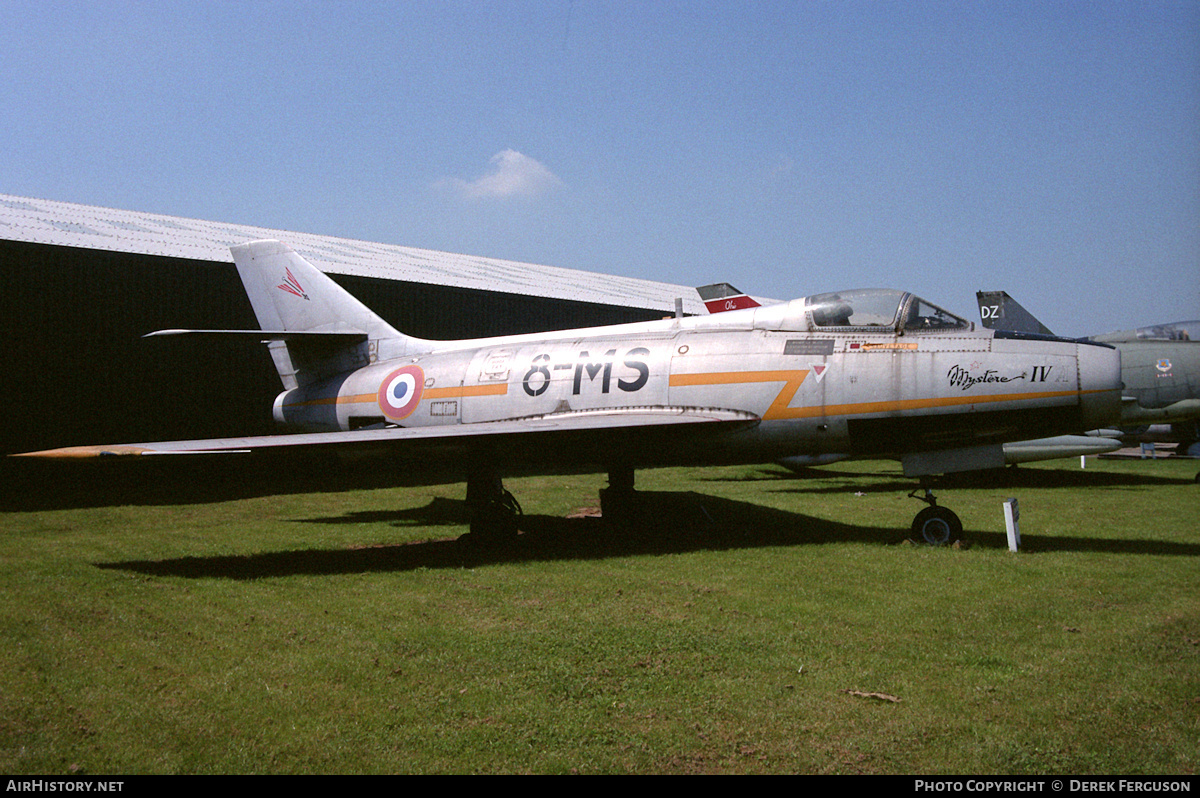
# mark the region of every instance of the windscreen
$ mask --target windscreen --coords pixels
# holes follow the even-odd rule
[[[906,331],[939,330],[970,329],[970,323],[916,296],[912,296],[909,301],[903,328]]]

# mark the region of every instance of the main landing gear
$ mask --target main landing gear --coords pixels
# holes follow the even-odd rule
[[[516,540],[522,510],[514,496],[503,487],[500,476],[492,470],[480,469],[468,477],[466,502],[469,515],[470,535],[473,540],[490,543]]]
[[[947,508],[938,506],[937,501],[928,483],[923,480],[922,486],[909,494],[909,498],[918,498],[930,505],[918,513],[912,523],[911,529],[915,537],[930,545],[938,546],[951,544],[961,539],[963,529],[961,521],[955,513]],[[915,495],[921,490],[925,491],[923,496]]]
[[[480,468],[468,475],[466,500],[470,527],[469,538],[472,542],[491,545],[516,541],[523,510],[514,496],[504,488],[499,474],[489,468]],[[601,514],[609,524],[625,524],[636,518],[639,508],[639,497],[634,488],[634,470],[630,468],[619,468],[608,471],[609,485],[600,491]]]
[[[609,524],[626,524],[634,517],[638,510],[638,494],[634,488],[635,476],[633,468],[619,468],[608,471],[608,487],[600,490],[601,517]]]
[[[504,488],[500,476],[492,469],[479,469],[468,477],[466,502],[469,514],[470,538],[475,542],[491,544],[515,541],[523,511],[514,496]],[[909,494],[910,498],[917,498],[929,505],[915,516],[911,528],[914,538],[930,545],[940,546],[955,543],[961,539],[963,530],[962,522],[954,512],[938,505],[930,485],[925,479],[920,487]],[[608,472],[609,485],[600,491],[601,515],[610,524],[621,526],[636,517],[639,509],[639,498],[634,486],[634,469],[618,468]]]

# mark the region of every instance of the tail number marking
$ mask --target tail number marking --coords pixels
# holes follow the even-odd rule
[[[617,349],[610,349],[599,358],[593,359],[588,351],[581,351],[575,363],[560,363],[552,365],[554,370],[568,370],[573,368],[572,395],[580,395],[585,384],[592,385],[599,379],[601,393],[609,394],[612,386],[614,364],[617,360]],[[625,392],[636,392],[647,384],[649,377],[649,367],[645,359],[650,355],[649,349],[638,347],[630,350],[621,358],[619,366],[625,370],[623,375],[617,374],[616,388]],[[539,396],[548,389],[551,379],[551,355],[540,354],[534,357],[522,381],[525,392],[532,397]]]

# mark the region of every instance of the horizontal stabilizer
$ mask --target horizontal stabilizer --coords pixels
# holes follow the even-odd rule
[[[319,331],[279,331],[257,330],[217,330],[195,329],[168,329],[147,333],[143,338],[178,336],[205,336],[231,338],[243,338],[250,341],[260,342],[269,341],[290,341],[309,340],[314,342],[323,341],[334,343],[352,344],[367,341],[368,335],[365,331],[353,330]]]

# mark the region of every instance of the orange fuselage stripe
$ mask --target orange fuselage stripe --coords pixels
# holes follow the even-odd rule
[[[693,374],[672,374],[668,380],[671,387],[719,385],[772,382],[784,382],[783,386],[763,416],[764,420],[807,417],[813,408],[790,408],[789,404],[809,372],[808,370],[782,370],[774,371],[725,372]]]
[[[458,398],[477,396],[507,395],[508,389],[508,383],[493,384],[472,386],[457,386],[442,388],[430,388],[424,390],[422,398],[435,399]],[[378,398],[376,393],[329,397],[285,404],[289,407],[315,406],[335,404],[376,403]]]
[[[941,407],[1078,396],[1088,392],[1074,391],[1058,391],[898,400],[798,407],[789,407],[791,401],[809,371],[794,371],[726,372],[686,374],[672,374],[669,383],[672,387],[722,385],[769,382],[784,382],[783,386],[763,416],[764,420],[856,415]]]
[[[920,409],[1079,396],[1089,392],[1073,390],[899,400],[791,407],[790,403],[808,374],[809,370],[772,370],[759,371],[670,374],[669,382],[670,387],[684,387],[782,382],[782,387],[763,416],[764,420],[871,414]],[[437,399],[508,395],[508,383],[426,389],[422,398]],[[372,393],[318,399],[286,404],[291,407],[337,404],[377,403],[377,394]]]

